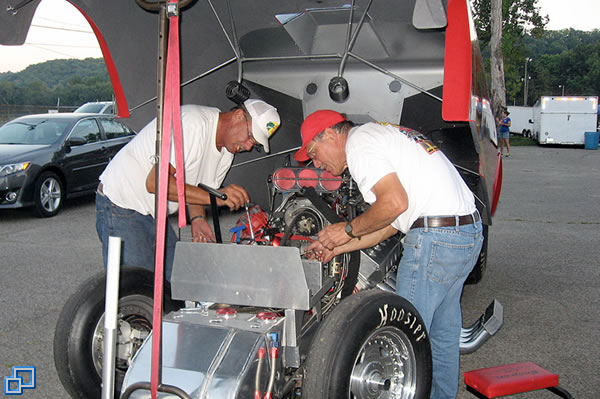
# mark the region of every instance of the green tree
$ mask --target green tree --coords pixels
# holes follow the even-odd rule
[[[16,104],[18,92],[16,84],[14,82],[0,81],[0,104]]]
[[[0,73],[0,103],[12,105],[56,105],[60,97],[60,105],[71,106],[77,106],[85,102],[100,100],[110,100],[113,95],[112,87],[103,60],[89,58],[84,60],[55,60],[29,66],[25,70],[15,73]]]
[[[564,91],[564,95],[600,95],[600,31],[596,30],[589,32],[579,31],[571,29],[545,32],[541,37],[526,36],[525,41],[529,53],[534,60],[530,64],[531,85],[529,98],[534,101],[544,95],[561,95]]]
[[[521,92],[523,85],[521,80],[523,76],[524,62],[528,55],[523,40],[526,35],[541,36],[548,21],[548,17],[540,15],[536,0],[502,0],[502,44],[501,49],[507,100],[514,99]],[[491,9],[491,0],[472,0],[473,15],[480,44],[484,50],[484,54],[490,54],[488,47],[490,42],[492,32],[490,15]]]
[[[514,39],[523,37],[527,34],[538,36],[542,35],[549,19],[548,15],[544,16],[539,14],[538,0],[502,0],[503,37],[509,37]],[[491,5],[490,0],[471,0],[473,12],[473,18],[476,26],[478,38],[482,47],[486,47],[489,43],[491,36],[491,23],[490,19]],[[511,42],[511,46],[517,43]]]
[[[38,81],[34,81],[27,84],[23,89],[23,98],[28,100],[28,105],[47,105],[52,104],[53,97],[52,93],[45,83]]]

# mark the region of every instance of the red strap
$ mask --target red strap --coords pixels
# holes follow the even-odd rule
[[[161,354],[162,332],[162,315],[165,245],[167,216],[169,168],[171,148],[171,133],[172,131],[175,150],[176,175],[179,209],[179,226],[183,228],[186,224],[185,197],[185,184],[181,121],[180,102],[180,66],[179,37],[179,20],[178,15],[169,16],[169,31],[163,115],[161,158],[159,164],[159,189],[158,208],[156,216],[157,223],[156,242],[154,294],[153,327],[152,346],[151,391],[152,398],[156,399],[159,385],[161,384],[161,371],[162,363]],[[176,4],[178,0],[168,0],[169,4]]]
[[[448,25],[446,31],[444,65],[443,99],[442,106],[442,116],[445,121],[469,121],[469,115],[471,96],[472,70],[472,52],[470,32],[470,22],[466,0],[449,0],[447,13],[448,19]]]
[[[103,55],[108,74],[112,85],[118,112],[118,117],[123,118],[129,118],[130,116],[129,110],[125,95],[120,80],[118,73],[113,60],[112,55],[104,38],[99,28],[98,27],[88,14],[75,4],[70,1],[70,2],[85,18],[90,25],[98,41],[101,51]]]

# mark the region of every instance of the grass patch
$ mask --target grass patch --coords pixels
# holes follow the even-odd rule
[[[520,135],[511,135],[510,140],[510,145],[513,146],[537,146],[537,142],[533,139],[524,137]]]

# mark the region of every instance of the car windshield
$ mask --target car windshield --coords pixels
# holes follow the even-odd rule
[[[63,133],[70,124],[70,121],[33,120],[35,121],[18,121],[10,122],[0,127],[0,144],[14,144],[37,145],[47,145],[52,144],[59,140]]]
[[[102,103],[86,103],[78,108],[73,112],[78,113],[101,113],[102,109],[104,108],[106,104]]]

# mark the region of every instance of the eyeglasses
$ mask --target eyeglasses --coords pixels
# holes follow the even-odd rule
[[[310,159],[314,159],[314,158],[316,155],[313,151],[317,144],[324,136],[325,132],[323,131],[318,134],[312,139],[313,143],[311,147],[307,151],[307,155],[308,155]]]
[[[312,146],[307,150],[307,154],[310,159],[314,159],[314,158],[316,155],[313,151],[318,142],[319,141],[314,141]]]

